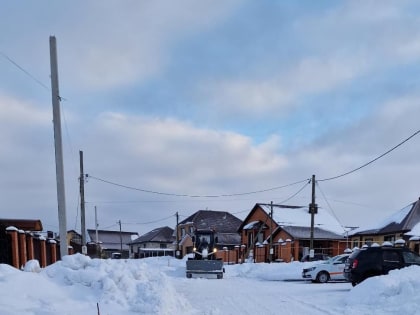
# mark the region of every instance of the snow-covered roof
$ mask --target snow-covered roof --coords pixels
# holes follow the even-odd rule
[[[309,227],[311,226],[311,216],[308,207],[293,207],[289,208],[273,205],[273,218],[275,222],[281,226]],[[326,230],[342,235],[345,233],[345,229],[343,227],[327,210],[322,208],[318,208],[318,212],[315,216],[314,221],[314,227],[317,227],[321,229]],[[261,204],[262,209],[268,213],[270,213],[271,209],[271,205],[267,205]]]
[[[363,226],[351,231],[348,235],[363,234],[381,234],[390,233],[398,231],[406,231],[410,230],[414,233],[418,233],[413,231],[416,226],[420,221],[420,207],[418,202],[414,202],[392,214],[384,219],[378,221],[372,224]],[[415,229],[420,233],[420,227]],[[407,234],[408,235],[415,235],[413,234]]]
[[[404,234],[411,236],[420,236],[420,222],[416,224],[412,229],[412,230]]]

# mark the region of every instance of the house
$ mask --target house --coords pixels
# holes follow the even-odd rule
[[[360,247],[365,244],[369,245],[373,243],[381,244],[384,242],[390,242],[392,243],[399,239],[403,239],[410,248],[420,254],[419,244],[420,236],[420,199],[419,199],[381,221],[369,227],[362,227],[352,231],[350,236],[353,247]]]
[[[177,229],[177,238],[179,246],[180,255],[183,256],[193,251],[193,245],[191,236],[193,235],[195,229],[212,229],[216,231],[218,239],[217,246],[219,252],[217,253],[218,257],[223,259],[228,262],[232,262],[238,259],[238,255],[233,253],[234,249],[239,247],[241,243],[238,229],[242,222],[240,219],[229,213],[224,211],[203,210],[199,210],[179,223]]]
[[[175,246],[176,248],[174,229],[167,226],[163,227],[157,228],[147,233],[128,243],[130,250],[130,257],[139,258],[151,257],[158,256],[175,256]]]
[[[134,238],[138,238],[139,236],[137,232],[117,231],[102,230],[88,229],[87,232],[92,244],[93,243],[96,243],[96,232],[98,237],[98,241],[97,244],[99,245],[102,258],[111,258],[113,253],[117,252],[121,254],[122,258],[129,258],[129,244]]]
[[[273,261],[282,261],[289,262],[293,260],[298,260],[309,252],[311,237],[311,216],[308,207],[282,205],[257,203],[247,216],[239,228],[244,249],[244,253],[245,259],[249,259],[256,262]],[[324,209],[319,208],[314,218],[313,241],[313,248],[316,253],[322,253],[334,256],[343,253],[347,246],[346,240],[344,237],[344,230],[337,220]]]

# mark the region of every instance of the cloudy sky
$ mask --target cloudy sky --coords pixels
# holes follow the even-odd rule
[[[420,4],[416,1],[191,1],[58,1],[25,1],[25,7],[15,1],[3,1],[0,13],[0,217],[41,219],[45,230],[58,231],[58,219],[51,95],[49,37],[56,36],[61,104],[66,196],[67,227],[80,231],[79,150],[84,152],[84,172],[89,175],[85,188],[87,228],[94,228],[94,208],[98,211],[99,229],[118,229],[117,221],[121,220],[123,230],[144,233],[156,227],[176,225],[175,213],[179,212],[180,220],[200,209],[228,211],[243,219],[256,202],[307,205],[311,200],[311,187],[307,180],[316,174],[316,202],[332,212],[344,226],[359,226],[391,214],[419,198],[420,136],[415,136],[393,151],[366,167],[336,179],[324,180],[349,172],[376,158],[420,130]]]

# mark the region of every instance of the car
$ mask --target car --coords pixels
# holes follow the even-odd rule
[[[320,253],[316,253],[315,252],[314,257],[311,258],[309,254],[303,256],[301,260],[299,261],[303,262],[316,261],[323,260],[327,260],[331,258],[331,257],[325,254]]]
[[[324,262],[319,263],[315,264],[303,269],[302,273],[302,277],[309,280],[309,279],[313,282],[321,283],[325,283],[331,280],[345,280],[343,273],[345,263],[348,258],[351,254],[344,254],[335,256]]]
[[[393,245],[380,246],[377,244],[374,245],[354,250],[346,262],[343,274],[347,281],[351,282],[353,286],[355,286],[368,278],[375,276],[388,274],[389,270],[400,269],[412,265],[420,265],[420,256],[416,253],[403,246],[391,246]]]

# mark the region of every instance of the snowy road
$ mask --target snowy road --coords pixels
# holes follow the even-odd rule
[[[174,285],[179,293],[187,297],[193,308],[198,311],[192,311],[192,314],[205,314],[209,315],[224,314],[279,314],[280,309],[282,314],[301,314],[305,313],[316,314],[344,314],[344,308],[337,308],[337,305],[343,305],[340,301],[350,290],[352,286],[348,283],[338,283],[314,284],[310,282],[298,281],[255,281],[255,279],[239,278],[226,276],[223,280],[203,279],[178,279]],[[274,309],[273,305],[278,305]]]

